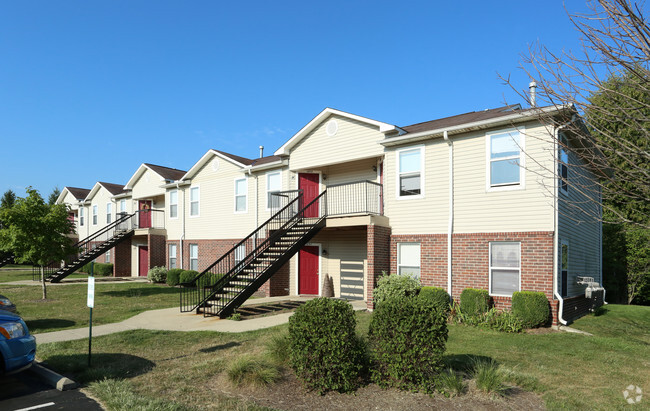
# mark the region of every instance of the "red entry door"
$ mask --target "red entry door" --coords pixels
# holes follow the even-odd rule
[[[299,294],[318,295],[319,287],[319,246],[304,246],[299,252]]]
[[[151,228],[151,211],[152,204],[151,200],[139,200],[139,228]]]
[[[299,173],[299,189],[303,190],[303,206],[309,205],[319,194],[319,174],[311,173]],[[317,200],[315,203],[306,210],[304,217],[319,217],[319,205]]]
[[[138,269],[139,276],[147,276],[148,272],[148,263],[149,257],[148,259],[149,253],[148,246],[140,246],[138,247],[139,263],[138,261],[139,267],[139,271]]]

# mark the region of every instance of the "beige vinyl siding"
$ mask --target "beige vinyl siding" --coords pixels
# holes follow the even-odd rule
[[[322,290],[322,284],[325,274],[329,274],[333,281],[335,297],[340,297],[341,281],[341,272],[353,275],[361,274],[365,285],[367,268],[366,231],[365,226],[353,229],[325,230],[320,232],[310,241],[309,245],[320,245],[322,250],[327,250],[327,255],[320,257],[320,283],[319,290]],[[298,292],[298,253],[290,260],[290,294],[295,296]],[[367,298],[364,287],[360,290],[363,294],[364,300]]]
[[[75,232],[80,236],[85,236],[86,230],[86,224],[82,227],[79,226],[79,204],[77,199],[68,190],[61,203],[67,205],[69,212],[74,212],[75,216]],[[85,215],[83,220],[86,220]]]
[[[257,183],[257,202],[258,210],[257,225],[261,224],[268,220],[271,216],[271,210],[267,210],[267,177],[270,172],[281,172],[281,191],[284,191],[293,189],[290,185],[290,174],[286,166],[274,169],[261,171],[253,174],[253,175],[249,180],[249,185],[253,185],[248,189],[254,196],[250,198],[249,205],[249,212],[255,216],[255,211],[254,207],[255,203],[255,186]]]
[[[592,276],[597,282],[601,282],[601,226],[600,222],[601,210],[598,202],[600,195],[594,176],[584,165],[574,153],[569,152],[568,185],[567,195],[560,192],[558,196],[558,236],[560,242],[565,241],[569,244],[569,259],[567,283],[567,297],[575,296],[583,294],[586,286],[576,284],[576,276]],[[559,243],[558,248],[558,283],[561,288],[561,247]]]
[[[382,156],[384,147],[377,143],[385,137],[379,132],[378,128],[355,120],[333,115],[325,120],[295,146],[291,151],[290,164],[291,170],[303,170],[316,168],[330,164],[342,163],[364,158]],[[338,122],[338,132],[333,136],[327,135],[326,130],[327,124],[332,118]]]
[[[377,167],[378,163],[378,158],[371,158],[342,164],[338,164],[329,166],[322,169],[323,173],[327,176],[325,183],[326,186],[348,183],[367,180],[371,181],[378,182],[378,176],[377,171],[373,170],[373,167]]]
[[[165,226],[167,233],[167,240],[180,240],[182,233],[182,226],[184,214],[189,204],[184,201],[189,201],[189,196],[186,197],[185,192],[189,190],[189,186],[181,186],[178,188],[167,188],[165,195],[165,202],[166,206],[165,211]],[[178,200],[177,218],[173,219],[169,217],[169,206],[170,202],[169,200],[170,192],[176,189],[178,193],[177,202]],[[186,219],[187,215],[185,215]]]
[[[131,196],[134,200],[141,199],[147,199],[153,197],[164,195],[165,189],[160,187],[165,183],[158,174],[146,168],[144,172],[132,186]]]
[[[115,221],[115,204],[112,200],[112,194],[104,188],[100,186],[99,190],[94,195],[90,200],[90,204],[87,208],[87,214],[86,219],[88,223],[89,235],[102,230],[107,225],[106,220],[106,204],[111,201],[112,205],[112,215],[111,222]],[[93,218],[92,209],[95,204],[98,210],[97,217],[97,225],[92,225]]]

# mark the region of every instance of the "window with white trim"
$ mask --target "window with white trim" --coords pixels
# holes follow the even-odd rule
[[[267,193],[267,209],[278,208],[280,204],[278,196],[272,196],[272,193],[276,192],[281,191],[282,187],[281,172],[277,171],[278,172],[270,172],[266,174],[266,179],[267,185],[266,189]]]
[[[423,147],[405,149],[397,152],[398,170],[398,197],[422,196],[423,192],[422,186],[423,180]]]
[[[488,162],[489,186],[493,188],[497,187],[516,186],[522,184],[522,175],[523,171],[522,156],[523,139],[521,135],[518,131],[509,131],[488,135]]]
[[[199,216],[200,195],[199,188],[200,187],[191,187],[190,190],[190,216]]]
[[[235,213],[243,213],[247,212],[247,179],[245,178],[235,180]]]
[[[177,218],[178,216],[178,190],[171,190],[169,193],[169,214],[170,218]]]
[[[105,256],[105,263],[110,263],[111,261],[111,251],[110,249],[106,251]]]
[[[559,150],[558,157],[558,185],[561,193],[568,194],[568,165],[569,161],[568,146],[568,140],[564,134],[560,134],[558,150]]]
[[[193,270],[198,271],[198,244],[190,244],[189,249],[190,247],[190,270]]]
[[[121,199],[120,202],[120,212],[122,215],[126,214],[126,201],[125,199]]]
[[[107,203],[106,208],[106,224],[110,224],[112,221],[112,203]]]
[[[512,293],[520,290],[521,258],[521,242],[490,242],[489,270],[490,282],[490,294],[498,296],[512,296]]]
[[[409,275],[418,278],[420,277],[421,265],[421,247],[420,243],[397,243],[397,273],[400,275]]]
[[[80,226],[84,226],[84,207],[80,207],[79,210],[79,224]]]
[[[169,244],[169,269],[172,269],[177,268],[177,244]]]
[[[245,244],[241,244],[235,249],[234,258],[235,265],[236,265],[245,259],[246,255],[246,246]]]
[[[97,205],[93,205],[92,208],[92,223],[93,225],[97,225],[98,221],[98,207]]]

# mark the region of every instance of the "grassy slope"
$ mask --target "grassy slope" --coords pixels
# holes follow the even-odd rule
[[[447,363],[461,369],[474,356],[491,357],[514,374],[514,381],[541,394],[550,409],[617,409],[626,407],[622,394],[623,389],[630,384],[638,385],[646,392],[650,392],[650,345],[644,341],[650,328],[650,307],[609,306],[609,311],[604,315],[586,317],[576,323],[576,328],[590,328],[595,337],[560,332],[541,335],[529,334],[505,334],[470,327],[451,325],[446,357]],[[38,355],[59,371],[72,373],[83,382],[99,381],[103,378],[129,378],[131,391],[144,401],[161,398],[199,408],[210,404],[221,407],[245,409],[252,405],[219,396],[208,390],[195,388],[212,384],[219,379],[228,361],[246,353],[257,353],[274,334],[286,332],[286,325],[274,329],[238,334],[224,334],[203,332],[185,333],[155,332],[140,330],[94,339],[95,367],[89,371],[85,367],[87,342],[79,341],[40,345]],[[372,314],[360,313],[358,331],[365,335]],[[626,333],[618,333],[622,326]],[[640,337],[628,339],[628,335]]]
[[[0,285],[0,292],[16,304],[19,314],[23,317],[32,333],[39,333],[87,326],[89,319],[89,310],[86,305],[87,299],[87,284],[72,284],[70,285],[48,285],[48,299],[43,302],[41,286],[22,286]],[[144,311],[161,308],[166,308],[178,306],[178,289],[173,288],[162,285],[143,283],[130,283],[114,284],[97,282],[95,288],[95,306],[93,310],[93,324],[97,325],[118,322]]]

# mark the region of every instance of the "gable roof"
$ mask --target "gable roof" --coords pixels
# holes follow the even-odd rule
[[[251,168],[259,165],[268,164],[281,161],[281,157],[273,155],[274,156],[267,156],[255,159],[251,159],[239,156],[219,150],[214,149],[210,149],[200,158],[180,180],[186,180],[190,179],[214,156],[221,158],[243,169]]]
[[[330,108],[326,108],[321,112],[277,150],[274,154],[278,156],[285,155],[289,155],[291,149],[304,138],[320,124],[331,115],[336,115],[371,125],[379,128],[379,132],[384,133],[389,133],[395,131],[402,133],[402,131],[399,127],[386,123],[334,109]]]
[[[118,184],[102,182],[97,182],[89,192],[85,199],[87,201],[94,197],[101,187],[105,189],[113,196],[124,193],[125,191],[123,184]]]
[[[521,110],[520,105],[511,105],[490,109],[486,109],[482,111],[475,111],[429,121],[401,127],[407,134],[412,133],[416,133],[429,130],[434,130],[469,123],[497,118],[512,114],[517,110]]]
[[[91,191],[88,189],[72,187],[64,187],[60,194],[57,198],[56,203],[59,204],[62,202],[66,195],[66,193],[70,193],[77,201],[83,201],[89,193]]]
[[[156,165],[148,163],[142,163],[139,167],[123,188],[126,190],[131,190],[136,181],[148,170],[150,170],[158,175],[163,182],[170,182],[175,181],[181,179],[186,172],[185,171],[168,167]]]

